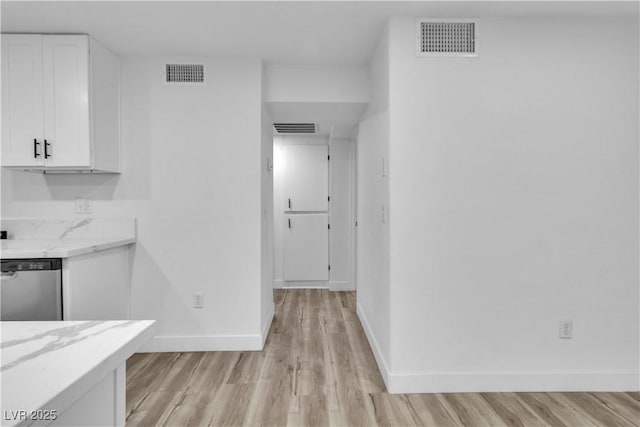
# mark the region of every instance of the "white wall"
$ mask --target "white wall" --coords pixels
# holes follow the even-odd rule
[[[389,44],[388,33],[386,29],[378,42],[371,64],[370,77],[372,84],[372,93],[371,102],[359,126],[357,145],[357,203],[357,294],[358,314],[367,335],[382,374],[385,379],[390,361],[390,321],[389,254],[389,176],[383,176],[382,169],[383,159],[389,159]],[[384,205],[386,222],[382,222],[382,209]]]
[[[638,389],[639,344],[638,283],[638,23],[636,19],[485,19],[480,22],[480,56],[476,58],[417,58],[415,54],[415,18],[393,18],[390,28],[390,201],[393,213],[390,237],[391,323],[390,391],[399,392],[522,390],[605,390]],[[567,318],[574,320],[574,339],[558,339],[558,321]]]
[[[146,348],[160,350],[198,350],[259,348],[261,344],[261,263],[261,236],[265,226],[261,224],[261,192],[268,195],[268,188],[261,188],[261,172],[268,145],[261,146],[261,64],[259,60],[203,60],[211,77],[206,86],[171,86],[163,83],[163,66],[165,58],[147,57],[124,57],[121,63],[123,175],[86,175],[46,176],[21,172],[2,171],[2,216],[48,216],[61,218],[74,216],[74,197],[88,197],[94,200],[94,216],[135,216],[138,220],[138,242],[135,249],[132,277],[132,318],[157,320],[157,338]],[[205,307],[200,309],[191,308],[193,292],[203,292]]]
[[[285,201],[284,196],[284,161],[283,138],[280,136],[273,136],[273,154],[274,158],[273,179],[273,185],[274,199],[273,203],[274,209],[274,253],[273,284],[274,288],[282,288],[284,284],[283,279],[283,221]]]
[[[264,99],[271,115],[275,122],[303,123],[307,122],[316,123],[319,134],[350,138],[370,99],[370,86],[368,66],[364,65],[266,65],[264,76]]]
[[[266,338],[274,315],[273,280],[274,270],[273,199],[274,195],[273,190],[273,123],[266,109],[263,104],[261,111],[262,116],[261,125],[261,208],[262,213],[261,218],[261,312],[262,316],[261,327],[263,342]]]
[[[330,231],[329,235],[330,283],[330,290],[340,291],[355,290],[356,286],[353,279],[355,266],[354,253],[354,237],[355,229],[354,204],[355,198],[353,177],[355,160],[354,155],[354,149],[355,141],[349,139],[335,138],[329,138],[329,144],[330,160],[329,164],[330,172]]]
[[[368,102],[370,97],[370,89],[368,75],[368,67],[364,65],[266,65],[265,70],[265,102],[300,102],[304,103],[315,102],[346,103],[357,103]]]

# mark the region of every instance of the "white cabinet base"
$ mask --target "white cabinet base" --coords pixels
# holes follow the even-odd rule
[[[63,260],[62,284],[63,292],[63,320],[129,320],[129,296],[130,268],[129,251],[131,246],[128,245],[68,258]]]
[[[54,426],[125,426],[126,406],[126,361],[109,373],[98,383],[62,413],[49,425]]]

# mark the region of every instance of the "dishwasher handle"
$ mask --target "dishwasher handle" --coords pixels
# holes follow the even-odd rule
[[[15,271],[7,272],[1,272],[0,275],[0,280],[12,280],[18,277],[18,271],[14,270]]]

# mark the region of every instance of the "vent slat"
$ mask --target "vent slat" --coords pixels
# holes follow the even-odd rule
[[[316,134],[316,123],[274,123],[273,126],[277,133],[280,134],[288,133],[293,134]]]
[[[166,64],[166,83],[204,83],[204,64]]]
[[[418,39],[419,37],[418,55],[427,56],[435,55],[438,56],[477,56],[476,35],[477,27],[476,22],[430,21],[420,21]]]

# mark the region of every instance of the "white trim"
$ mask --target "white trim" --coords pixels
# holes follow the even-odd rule
[[[293,281],[273,280],[273,289],[328,289],[332,291],[354,291],[356,289],[352,282],[348,281]]]
[[[262,339],[262,348],[260,349],[264,349],[264,346],[269,333],[273,318],[274,318],[275,314],[275,304],[271,304],[270,307],[270,312],[269,312],[267,320],[264,327],[263,327],[261,335]]]
[[[261,334],[250,335],[205,335],[183,336],[155,336],[144,345],[141,348],[138,352],[142,353],[161,352],[185,352],[208,351],[257,351],[262,350],[263,346],[262,338]]]
[[[352,282],[350,281],[330,281],[329,284],[329,290],[332,291],[355,291],[356,289]]]
[[[395,394],[416,393],[449,393],[472,392],[573,392],[577,391],[588,392],[600,391],[607,392],[640,391],[640,372],[618,371],[549,372],[440,372],[394,373],[390,372],[378,344],[361,307],[358,302],[357,307],[357,313],[372,350],[382,377],[389,393]]]
[[[484,373],[474,372],[416,373],[389,374],[389,381],[387,385],[390,393],[446,393],[479,392],[591,392],[599,391],[608,392],[639,391],[639,372],[612,372],[488,372]]]
[[[365,314],[358,301],[357,306],[357,314],[364,331],[374,355],[377,365],[387,389],[390,390],[389,377],[389,371],[387,367],[387,364],[380,349],[377,341],[370,327]]]
[[[283,281],[282,288],[285,289],[329,289],[329,281]]]

